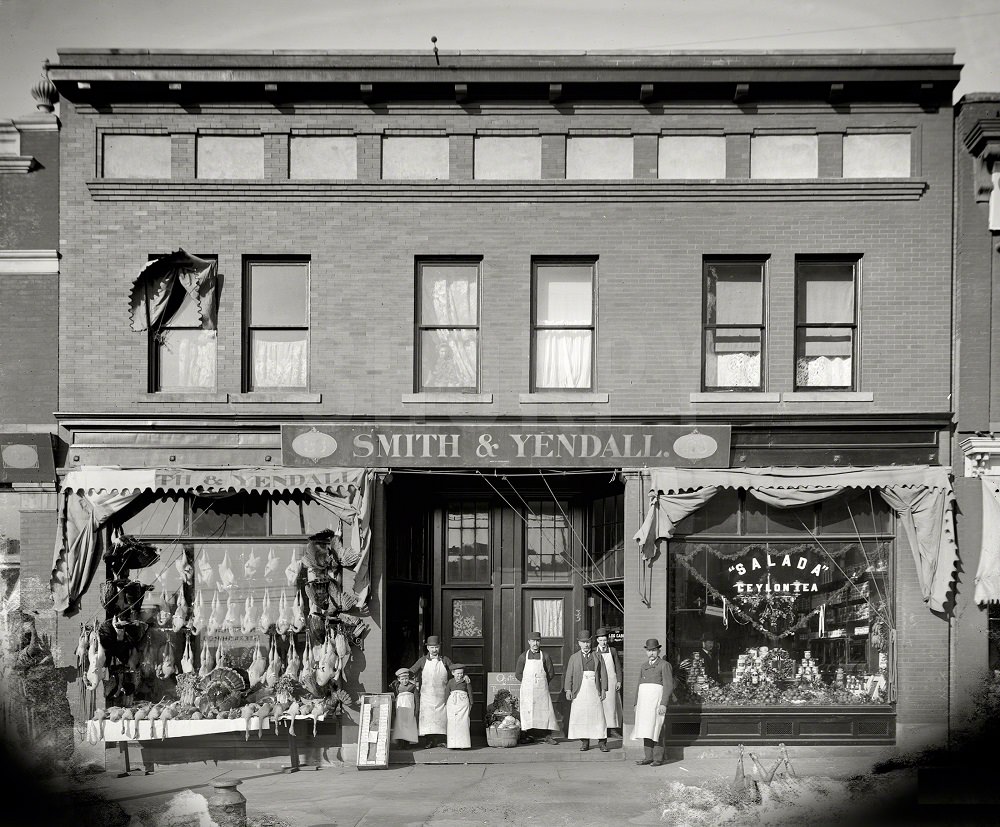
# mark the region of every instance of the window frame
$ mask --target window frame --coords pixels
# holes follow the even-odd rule
[[[481,387],[483,261],[482,255],[447,255],[445,256],[417,256],[414,260],[414,346],[413,387],[415,393],[448,393],[479,394]],[[476,325],[423,325],[422,320],[422,270],[425,265],[449,267],[476,266]],[[476,369],[475,384],[471,386],[441,386],[423,385],[422,368],[423,351],[422,342],[424,332],[436,330],[475,330],[477,334],[476,339]]]
[[[160,339],[161,330],[202,330],[202,327],[190,325],[176,326],[169,323],[171,319],[167,318],[154,327],[149,327],[147,333],[147,392],[154,394],[204,394],[209,395],[217,393],[219,380],[218,367],[218,331],[213,331],[216,335],[216,368],[215,383],[212,387],[166,388],[161,388]],[[195,253],[196,257],[218,263],[218,254],[207,254]],[[147,263],[155,261],[168,255],[166,252],[147,255]],[[221,291],[221,275],[216,281],[216,292]],[[174,309],[173,316],[179,309],[179,303]],[[178,285],[175,289],[182,289]]]
[[[793,306],[792,380],[794,392],[853,392],[858,390],[859,362],[861,275],[863,257],[859,254],[837,255],[810,255],[796,255],[794,269]],[[851,323],[807,323],[800,320],[799,313],[801,284],[804,279],[800,271],[800,264],[821,265],[840,265],[851,264],[853,273],[853,319]],[[850,386],[798,385],[799,337],[800,330],[807,330],[811,328],[851,329],[851,381]]]
[[[701,371],[700,384],[702,392],[734,392],[761,393],[766,390],[767,382],[768,272],[770,256],[739,255],[735,256],[720,255],[702,256],[702,319],[701,342]],[[720,263],[727,264],[748,264],[760,267],[761,319],[760,324],[729,324],[709,323],[709,302],[708,275],[709,267]],[[744,330],[751,328],[760,328],[760,361],[759,384],[755,386],[740,386],[708,385],[707,378],[708,358],[707,335],[710,330]]]
[[[531,256],[530,307],[530,344],[529,387],[531,393],[592,393],[598,386],[597,365],[598,311],[598,268],[599,256],[593,255],[581,256]],[[538,275],[539,267],[560,266],[589,266],[591,270],[591,320],[589,325],[540,325],[537,320],[539,300],[538,289]],[[591,331],[590,383],[585,387],[540,387],[537,383],[538,353],[537,339],[539,330],[562,330]]]
[[[243,260],[242,277],[242,317],[241,321],[242,377],[242,393],[265,392],[289,393],[300,392],[308,392],[312,386],[311,297],[311,257],[306,255],[244,255]],[[252,286],[252,267],[259,264],[268,265],[278,265],[301,264],[305,265],[306,282],[306,292],[305,325],[269,326],[255,326],[251,324]],[[268,386],[256,389],[253,382],[252,332],[256,330],[287,331],[305,330],[306,344],[306,381],[304,386]]]

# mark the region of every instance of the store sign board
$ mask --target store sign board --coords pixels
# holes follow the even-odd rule
[[[47,433],[14,433],[0,435],[0,483],[45,483],[54,484],[56,479],[51,435]]]
[[[731,580],[731,597],[775,594],[794,595],[818,593],[822,575],[829,570],[829,565],[821,560],[814,549],[799,547],[786,551],[761,547],[751,547],[741,556],[730,560],[726,568]]]
[[[480,425],[448,423],[406,424],[287,424],[282,426],[282,462],[287,466],[414,467],[627,467],[687,467],[714,468],[729,467],[731,428],[727,425],[595,425],[558,422]]]
[[[520,683],[513,672],[487,672],[486,695],[486,704],[492,703],[497,693],[501,689],[508,689],[515,698],[519,697]]]

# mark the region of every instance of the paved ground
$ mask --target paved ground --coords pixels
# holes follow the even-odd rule
[[[714,778],[732,779],[735,768],[734,756],[687,758],[658,768],[638,767],[630,760],[610,760],[598,752],[590,762],[569,743],[556,749],[548,760],[497,764],[416,764],[361,771],[352,766],[334,765],[289,774],[274,766],[259,768],[244,765],[184,764],[157,768],[151,776],[138,773],[118,779],[113,771],[93,775],[77,783],[119,803],[130,813],[159,808],[178,792],[188,789],[210,796],[212,779],[224,775],[240,778],[249,810],[270,812],[293,827],[387,827],[429,824],[435,827],[465,827],[469,825],[543,825],[547,827],[661,823],[653,797],[672,780],[695,784]],[[792,757],[799,775],[851,776],[866,771],[877,756],[841,755]],[[767,764],[773,750],[762,748],[762,762]]]

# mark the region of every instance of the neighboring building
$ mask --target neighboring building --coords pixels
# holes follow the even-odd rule
[[[960,589],[953,624],[955,628],[953,683],[953,726],[960,727],[969,711],[970,695],[980,686],[985,670],[1000,670],[1000,378],[1000,361],[992,355],[1000,326],[996,284],[1000,276],[1000,94],[965,95],[956,106],[955,224],[955,407],[957,418],[954,469],[959,506],[958,534],[962,551],[964,588]]]
[[[227,54],[65,50],[50,74],[63,97],[59,422],[69,435],[59,513],[97,515],[159,545],[166,568],[138,572],[168,604],[189,562],[204,601],[293,594],[279,574],[314,532],[331,523],[322,495],[350,482],[369,495],[351,503],[370,519],[370,546],[351,587],[370,601],[364,653],[348,669],[350,690],[380,691],[433,633],[471,672],[478,719],[490,674],[510,672],[529,632],[538,629],[559,673],[580,629],[608,626],[623,652],[627,738],[644,640],[658,637],[677,668],[712,636],[722,684],[746,679],[745,692],[704,690],[696,661],[667,723],[671,744],[763,742],[920,745],[947,736],[953,650],[948,616],[955,559],[950,503],[953,90],[960,72],[950,51],[697,54]],[[804,675],[844,684],[820,710],[788,697],[748,716],[744,708],[763,701],[748,648],[784,646]],[[99,561],[61,555],[56,604],[86,620],[101,616]],[[67,662],[80,630],[74,620],[57,627]],[[633,535],[676,538],[638,548]],[[273,555],[281,564],[267,576],[256,562]],[[648,514],[650,486],[662,493]]]
[[[49,607],[47,567],[51,557],[52,512],[56,501],[54,452],[57,446],[54,413],[57,408],[58,367],[59,121],[53,110],[59,96],[51,83],[43,79],[32,89],[38,111],[22,117],[0,121],[0,352],[0,561],[0,606],[17,606],[21,558],[44,561],[21,585],[24,608],[43,611]]]

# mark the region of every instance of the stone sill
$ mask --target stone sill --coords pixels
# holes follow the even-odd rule
[[[925,181],[916,179],[835,179],[752,180],[748,179],[588,181],[553,179],[534,181],[377,181],[281,180],[277,181],[196,179],[172,180],[138,179],[92,179],[86,185],[95,201],[243,201],[249,198],[270,201],[365,202],[398,201],[547,201],[564,202],[601,201],[609,202],[634,201],[663,202],[740,201],[918,200],[928,188]]]
[[[694,403],[778,403],[781,399],[781,395],[776,392],[699,392],[689,394],[689,402]]]
[[[143,399],[138,400],[142,403],[152,404],[169,403],[192,403],[215,404],[227,403],[230,397],[229,393],[195,392],[156,392],[154,393],[147,393]]]
[[[240,394],[230,394],[229,399],[230,403],[237,404],[287,404],[320,403],[322,399],[322,393],[298,392],[276,392],[252,392]]]
[[[803,403],[818,402],[874,402],[874,392],[845,391],[816,391],[812,392],[802,391],[786,392],[781,394],[781,402]]]
[[[458,393],[436,392],[418,392],[420,393],[404,394],[401,399],[402,404],[493,404],[493,393]]]
[[[556,392],[542,392],[519,394],[518,402],[522,404],[607,404],[610,400],[609,393],[589,392],[572,393],[560,391]]]

